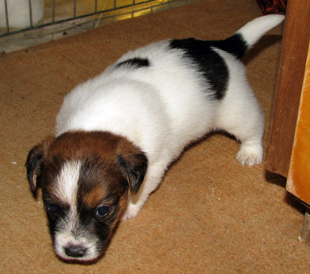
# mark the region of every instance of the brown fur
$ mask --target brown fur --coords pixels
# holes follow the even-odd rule
[[[115,228],[120,220],[126,209],[128,201],[128,191],[137,192],[144,178],[147,167],[147,158],[140,149],[125,138],[106,132],[89,132],[77,131],[64,133],[58,137],[49,137],[33,148],[29,153],[26,164],[29,183],[34,191],[39,185],[43,191],[43,197],[46,209],[49,219],[50,230],[52,235],[56,233],[54,228],[57,224],[57,218],[50,212],[48,207],[52,204],[56,204],[60,208],[63,215],[71,206],[57,196],[57,190],[59,187],[57,178],[61,171],[65,163],[76,161],[82,163],[79,172],[77,199],[79,213],[82,219],[83,227],[92,231],[103,241],[102,248],[104,250],[112,235]],[[106,206],[110,208],[109,214],[102,218],[98,219],[95,213],[99,206]],[[94,220],[104,227],[104,232],[96,232],[94,227],[89,226]]]

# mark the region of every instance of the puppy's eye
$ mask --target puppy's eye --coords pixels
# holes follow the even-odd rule
[[[55,214],[59,212],[59,206],[53,203],[48,203],[46,207],[48,211],[49,212],[53,214]]]
[[[106,206],[102,206],[98,208],[96,212],[96,216],[100,218],[106,217],[109,213],[110,211],[110,207]]]

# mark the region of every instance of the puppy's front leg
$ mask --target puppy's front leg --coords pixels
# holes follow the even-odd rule
[[[139,212],[147,200],[150,194],[157,189],[161,181],[166,169],[165,167],[160,167],[153,165],[154,166],[149,166],[145,179],[139,190],[138,194],[132,195],[130,193],[129,197],[127,209],[124,215],[123,216],[122,220],[131,219],[135,217]]]

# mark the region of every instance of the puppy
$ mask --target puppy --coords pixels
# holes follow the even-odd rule
[[[249,22],[231,37],[221,41],[203,41],[194,39],[172,40],[157,42],[127,53],[100,75],[76,87],[65,98],[57,118],[56,129],[56,137],[49,137],[31,149],[26,162],[29,183],[34,192],[39,185],[42,189],[43,199],[49,222],[49,226],[56,254],[63,260],[94,261],[104,252],[119,221],[135,217],[151,193],[158,187],[169,164],[176,159],[188,144],[202,137],[210,131],[218,129],[224,130],[235,136],[241,143],[240,149],[236,156],[239,162],[251,166],[261,163],[263,155],[262,140],[264,125],[263,115],[245,76],[246,70],[239,60],[244,54],[264,33],[277,25],[285,18],[281,15],[268,15]]]

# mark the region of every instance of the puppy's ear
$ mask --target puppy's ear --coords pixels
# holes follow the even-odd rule
[[[125,177],[126,177],[129,184],[130,190],[135,194],[137,193],[144,179],[147,170],[148,162],[147,158],[143,152],[140,149],[136,148],[135,149],[127,151],[126,150],[122,152],[118,156],[118,162],[123,173]]]
[[[37,177],[40,173],[40,169],[42,161],[44,157],[45,152],[47,148],[50,144],[55,138],[53,137],[48,137],[47,139],[43,141],[39,144],[35,146],[29,151],[25,166],[27,170],[27,177],[32,191],[35,191],[37,187]]]

